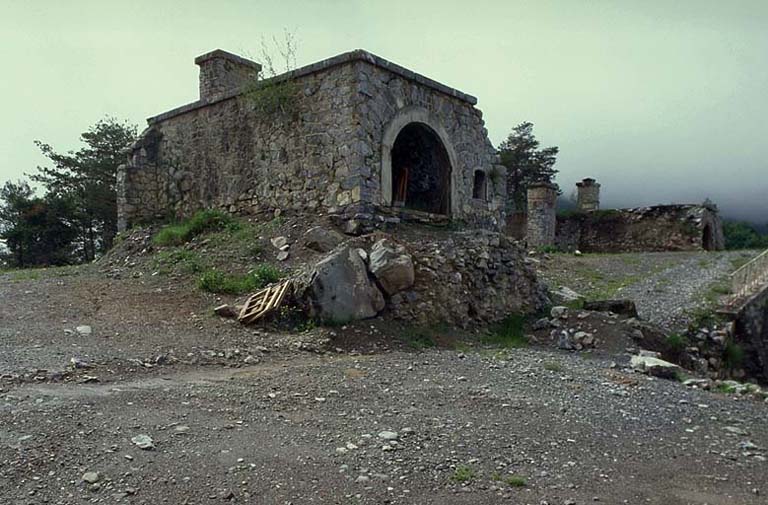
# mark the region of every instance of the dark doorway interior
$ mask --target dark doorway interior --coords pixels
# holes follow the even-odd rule
[[[704,250],[709,251],[714,250],[714,239],[711,225],[707,224],[703,229],[702,240],[702,246]]]
[[[402,129],[398,135],[392,148],[392,197],[393,205],[431,213],[448,215],[450,206],[450,175],[451,167],[447,151],[437,134],[428,126],[418,123],[411,123]]]

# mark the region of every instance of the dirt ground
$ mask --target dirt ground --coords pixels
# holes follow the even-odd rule
[[[768,403],[688,388],[679,383],[644,376],[627,369],[623,342],[593,353],[568,353],[540,345],[517,350],[461,346],[412,350],[398,326],[369,322],[338,328],[314,328],[292,333],[245,327],[212,315],[211,307],[232,298],[201,293],[181,277],[154,275],[151,267],[116,271],[99,265],[0,275],[0,504],[181,503],[494,504],[764,504],[768,490]],[[131,440],[140,434],[151,437],[154,447],[143,451]],[[75,328],[90,325],[90,335]]]

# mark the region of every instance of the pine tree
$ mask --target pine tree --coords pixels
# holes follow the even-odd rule
[[[90,261],[110,248],[117,230],[116,178],[118,166],[125,162],[128,149],[136,139],[137,131],[135,126],[107,117],[94,125],[80,136],[85,148],[65,154],[58,153],[48,144],[36,141],[43,154],[53,163],[53,167],[38,167],[39,172],[30,178],[44,185],[49,194],[72,203],[75,209],[75,223],[77,230],[80,256],[82,261]]]
[[[557,171],[554,167],[559,149],[558,147],[550,147],[539,149],[540,144],[533,133],[533,124],[529,122],[523,122],[515,127],[506,140],[501,143],[498,148],[502,164],[507,168],[507,186],[510,197],[508,211],[522,211],[526,209],[526,192],[529,185],[536,182],[552,182]]]

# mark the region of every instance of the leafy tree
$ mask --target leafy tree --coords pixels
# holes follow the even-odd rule
[[[524,210],[526,206],[526,191],[529,185],[536,182],[552,182],[557,171],[554,167],[559,148],[553,147],[539,148],[540,144],[533,133],[533,124],[529,122],[523,122],[516,126],[506,139],[498,147],[501,160],[507,171],[507,182],[508,192],[511,197],[509,204],[511,210]]]
[[[8,181],[0,189],[0,237],[5,243],[8,251],[3,261],[13,267],[21,267],[68,264],[71,260],[71,244],[77,234],[72,222],[74,207],[68,199],[49,194],[44,198],[35,197],[33,191],[27,182],[21,181],[15,183]]]
[[[99,121],[80,136],[85,146],[77,151],[64,154],[58,153],[48,144],[39,141],[35,142],[45,156],[53,163],[53,167],[38,167],[38,173],[31,176],[33,180],[42,184],[53,197],[69,201],[74,207],[75,226],[77,230],[78,251],[82,261],[89,261],[110,248],[117,230],[116,177],[118,166],[126,160],[127,151],[137,138],[136,126],[108,117]]]
[[[726,249],[751,249],[768,248],[768,235],[764,234],[760,234],[754,226],[747,222],[725,221],[723,224],[723,230],[725,238],[725,245]]]

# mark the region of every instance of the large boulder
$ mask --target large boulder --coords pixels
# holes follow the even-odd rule
[[[302,238],[303,243],[306,248],[320,252],[328,252],[332,250],[338,245],[345,240],[345,237],[340,233],[334,230],[321,227],[322,226],[316,226],[307,230],[304,234]]]
[[[391,296],[414,285],[415,278],[414,266],[410,255],[406,253],[404,248],[387,239],[381,239],[373,245],[370,253],[369,268],[381,287],[387,295]]]
[[[370,318],[378,314],[385,306],[384,298],[381,292],[369,278],[365,263],[357,250],[347,246],[331,254],[316,265],[311,275],[307,292],[312,315],[326,321],[341,322]]]

